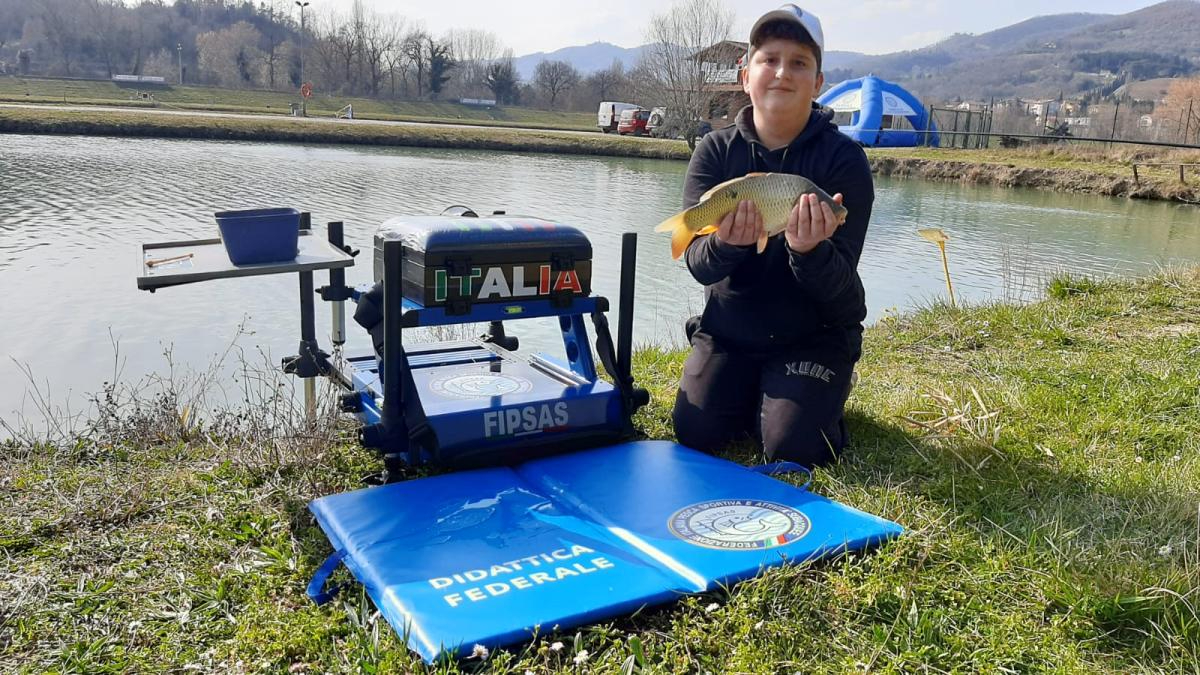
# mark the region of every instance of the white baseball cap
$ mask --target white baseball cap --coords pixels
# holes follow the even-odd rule
[[[764,25],[773,21],[787,21],[795,24],[805,31],[811,38],[821,53],[824,51],[823,31],[819,19],[813,14],[805,11],[794,4],[788,3],[778,9],[770,11],[761,16],[754,24],[751,30],[749,44],[752,52],[756,36]],[[819,60],[822,55],[817,54]]]

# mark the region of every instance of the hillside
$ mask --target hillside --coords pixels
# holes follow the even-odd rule
[[[833,82],[870,73],[902,83],[923,98],[939,100],[1021,96],[1028,97],[1056,96],[1060,91],[1068,95],[1104,87],[1116,88],[1125,80],[1138,80],[1191,74],[1200,69],[1200,2],[1193,0],[1170,0],[1125,15],[1067,14],[1038,17],[980,35],[959,34],[923,49],[862,58],[841,69],[827,69],[827,79]]]
[[[544,60],[559,60],[568,62],[585,75],[608,68],[616,61],[620,61],[627,72],[636,66],[646,45],[632,48],[624,48],[605,42],[596,42],[588,45],[567,47],[550,52],[536,52],[514,58],[514,65],[523,80],[528,81],[532,80],[537,64]],[[859,62],[867,55],[856,52],[831,50],[825,54],[825,68],[847,68]]]
[[[538,52],[521,56],[514,59],[514,65],[523,80],[530,81],[538,64],[544,60],[559,60],[568,62],[583,74],[587,74],[610,67],[614,61],[621,61],[627,71],[637,64],[644,46],[625,48],[605,42],[595,42],[588,45],[567,47],[550,52]]]
[[[871,73],[903,84],[923,98],[937,100],[1004,98],[1015,96],[1037,98],[1097,91],[1107,94],[1128,82],[1192,74],[1200,70],[1200,0],[1170,0],[1123,15],[1072,13],[1040,16],[979,35],[957,34],[925,48],[879,55],[832,51],[825,55],[826,80],[833,83]],[[617,59],[628,70],[635,66],[644,46],[629,49],[602,42],[519,56],[514,62],[522,78],[528,81],[541,60],[564,60],[585,74],[609,67]]]

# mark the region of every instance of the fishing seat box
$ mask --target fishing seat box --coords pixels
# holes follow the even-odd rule
[[[403,242],[402,294],[404,298],[424,307],[444,307],[448,315],[468,314],[474,303],[508,303],[547,299],[556,307],[569,307],[574,297],[586,297],[591,294],[592,248],[588,238],[576,228],[533,217],[498,215],[479,217],[444,216],[402,216],[386,220],[374,236],[374,277],[377,282],[383,281],[384,242],[395,240]]]

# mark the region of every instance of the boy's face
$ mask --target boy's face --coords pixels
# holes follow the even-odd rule
[[[794,113],[799,114],[809,109],[823,84],[823,74],[817,72],[817,60],[810,46],[782,38],[772,38],[767,40],[754,51],[743,77],[743,89],[749,95],[756,110],[783,114]]]

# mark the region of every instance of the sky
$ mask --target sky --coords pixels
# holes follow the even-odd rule
[[[452,29],[477,29],[490,31],[517,56],[595,42],[607,42],[627,48],[646,43],[644,30],[650,16],[667,12],[673,0],[518,0],[363,0],[365,5],[379,13],[403,16],[409,24],[419,23],[436,36]],[[1009,0],[1000,2],[969,0],[805,0],[796,4],[821,18],[827,49],[878,54],[923,47],[955,33],[984,33],[1040,15],[1079,12],[1119,14],[1156,4],[1157,0]],[[781,0],[724,0],[724,5],[737,11],[732,38],[744,41],[751,25],[762,13],[781,6]],[[307,12],[330,7],[347,13],[353,0],[311,0]]]

